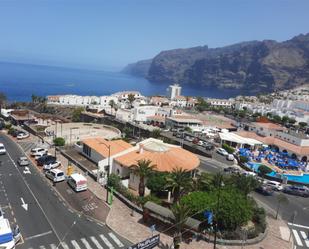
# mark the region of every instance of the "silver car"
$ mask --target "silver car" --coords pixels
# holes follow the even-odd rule
[[[20,157],[18,160],[18,164],[21,166],[28,166],[29,165],[29,161],[27,157]]]

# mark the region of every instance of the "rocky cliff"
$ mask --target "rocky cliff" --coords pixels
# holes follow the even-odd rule
[[[309,82],[309,33],[297,36],[287,41],[282,42],[278,42],[270,40],[244,42],[220,48],[209,48],[205,46],[183,49],[177,49],[161,52],[151,60],[144,61],[129,65],[126,70],[126,72],[145,77],[151,81],[167,83],[177,82],[183,85],[188,84],[193,86],[197,86],[238,89],[253,93],[269,92],[271,91],[292,88]]]

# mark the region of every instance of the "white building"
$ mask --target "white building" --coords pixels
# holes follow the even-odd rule
[[[169,86],[170,95],[170,99],[172,100],[176,97],[181,95],[181,91],[182,87],[178,84],[174,84]]]
[[[133,110],[133,121],[137,122],[138,123],[146,123],[147,119],[147,117],[152,116],[154,116],[159,108],[158,106],[138,106],[140,107],[135,107]]]
[[[213,106],[217,107],[221,107],[230,108],[233,106],[234,102],[233,100],[225,99],[214,99],[208,98],[210,99],[206,99],[206,103],[207,102]]]

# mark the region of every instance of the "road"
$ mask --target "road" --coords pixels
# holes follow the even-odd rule
[[[20,167],[15,163],[19,157],[24,155],[20,148],[4,134],[0,134],[0,142],[4,144],[7,151],[7,155],[1,155],[0,158],[2,162],[0,169],[0,204],[5,213],[4,216],[8,218],[12,225],[18,224],[20,228],[23,237],[22,241],[16,248],[29,249],[39,248],[42,249],[48,248],[53,249],[60,248],[67,249],[71,248],[78,249],[88,249],[92,248],[103,249],[126,248],[130,243],[116,234],[103,224],[92,221],[82,214],[77,213],[67,207],[67,205],[58,195],[53,189],[53,187],[47,184],[42,176],[36,170],[33,165],[29,165],[30,173],[24,173],[24,168]]]
[[[289,202],[281,205],[279,213],[283,219],[287,222],[292,232],[295,243],[297,249],[305,248],[309,248],[309,240],[307,239],[309,234],[309,198],[300,197],[286,194],[282,193],[287,197]],[[256,193],[252,193],[252,196],[256,199],[260,200],[273,210],[277,210],[277,196],[280,194],[277,192],[272,196],[266,196]]]

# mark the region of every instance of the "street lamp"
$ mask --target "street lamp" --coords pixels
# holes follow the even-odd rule
[[[214,247],[212,248],[216,249],[217,238],[218,226],[218,215],[220,204],[221,193],[221,189],[224,185],[223,181],[222,180],[222,176],[220,176],[220,180],[219,184],[217,200],[216,215],[215,227],[214,242]]]
[[[110,157],[111,145],[108,145],[103,142],[98,143],[101,144],[102,144],[107,147],[108,151],[108,164],[107,173],[106,186],[108,182],[109,177],[110,165]],[[108,202],[108,187],[107,185],[106,193],[106,202]],[[99,172],[99,167],[98,169],[98,174]]]

